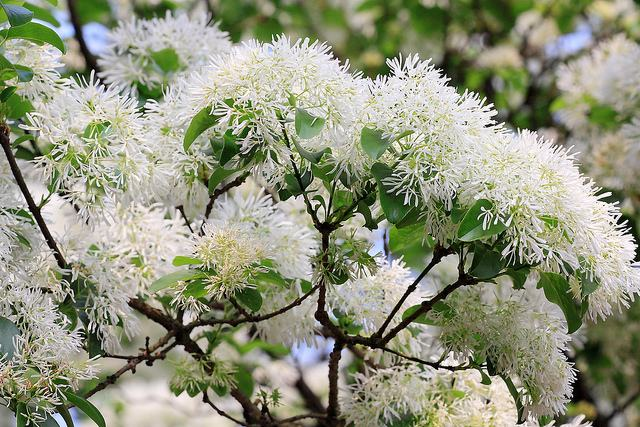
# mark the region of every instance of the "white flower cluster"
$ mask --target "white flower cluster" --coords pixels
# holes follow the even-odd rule
[[[8,179],[8,166],[3,159],[0,163],[0,284],[0,320],[2,327],[0,350],[0,403],[9,404],[8,397],[24,405],[27,418],[33,421],[41,421],[61,403],[62,391],[76,389],[80,381],[94,377],[94,367],[83,357],[81,333],[61,312],[58,307],[67,299],[68,291],[61,282],[62,275],[25,207],[16,185]]]
[[[117,205],[112,219],[95,227],[93,231],[83,227],[70,235],[66,245],[74,279],[85,285],[75,296],[79,300],[84,301],[84,308],[89,320],[89,331],[95,333],[100,340],[104,349],[111,352],[119,348],[121,330],[130,338],[139,330],[138,321],[128,303],[129,299],[146,293],[148,286],[155,280],[174,270],[170,263],[174,257],[187,251],[189,246],[188,231],[177,212],[170,212],[158,205],[144,206],[135,204],[127,206]]]
[[[252,189],[249,185],[234,192],[232,196],[225,195],[218,203],[211,216],[204,225],[203,235],[195,238],[193,255],[202,262],[204,267],[215,272],[207,280],[207,289],[216,299],[227,298],[244,288],[253,286],[255,275],[265,271],[267,261],[272,264],[272,268],[287,279],[309,280],[311,276],[310,258],[315,255],[316,243],[310,228],[304,224],[297,223],[293,217],[287,214],[267,196]],[[273,295],[273,297],[283,297],[283,295]]]
[[[147,98],[156,98],[162,94],[162,90],[188,74],[195,72],[213,55],[224,53],[232,48],[227,33],[220,31],[217,25],[209,25],[209,19],[204,13],[191,18],[186,14],[173,15],[168,11],[164,18],[155,18],[148,20],[141,20],[133,18],[127,22],[123,22],[109,33],[110,40],[105,50],[98,59],[98,63],[103,69],[99,76],[106,82]]]
[[[473,288],[458,291],[446,300],[446,309],[439,310],[431,315],[442,329],[439,338],[445,348],[452,351],[455,358],[463,362],[470,357],[489,362],[498,374],[517,377],[521,382],[525,392],[524,404],[529,412],[536,416],[557,414],[562,411],[571,394],[571,384],[575,377],[572,365],[568,362],[564,351],[570,338],[566,335],[566,325],[561,313],[559,317],[548,311],[548,304],[541,304],[535,299],[540,294],[532,289],[517,291],[513,290],[504,295],[493,295],[493,285],[478,285]]]
[[[580,158],[586,171],[601,185],[609,189],[622,191],[636,203],[638,194],[637,186],[640,181],[637,160],[640,153],[640,99],[637,94],[640,83],[640,46],[623,35],[618,35],[603,42],[592,51],[560,68],[558,72],[558,87],[562,93],[558,101],[559,110],[557,114],[559,120],[570,132],[568,144],[574,145],[581,154]]]
[[[234,47],[229,54],[217,56],[190,85],[191,103],[198,110],[208,108],[220,118],[214,129],[221,135],[227,132],[236,138],[243,154],[257,150],[264,153],[261,169],[263,176],[276,183],[282,172],[281,163],[289,158],[290,148],[285,145],[283,133],[283,121],[288,122],[284,127],[288,135],[295,135],[294,122],[297,107],[315,116],[327,121],[320,134],[300,144],[315,151],[330,148],[342,153],[341,158],[345,161],[358,161],[339,148],[353,139],[353,123],[359,115],[366,96],[365,80],[348,72],[348,64],[343,65],[333,56],[328,45],[303,39],[292,43],[287,37],[277,37],[270,43],[258,43],[253,41]]]
[[[400,365],[395,367],[373,370],[365,374],[357,372],[354,376],[355,382],[350,388],[351,393],[344,396],[341,403],[348,422],[358,426],[386,426],[404,422],[408,425],[429,427],[484,426],[509,427],[517,425],[516,407],[505,383],[497,379],[489,385],[481,384],[480,373],[472,371],[446,372],[420,368],[415,365]],[[591,423],[583,423],[581,416],[568,424],[564,424],[560,427],[587,427]],[[531,418],[522,425],[529,427],[540,426],[538,422]]]
[[[505,225],[503,256],[510,261],[538,265],[543,269],[567,274],[579,270],[601,284],[590,297],[589,316],[607,316],[614,310],[626,305],[640,289],[640,271],[631,268],[635,247],[632,236],[618,224],[619,213],[616,207],[600,200],[597,187],[580,174],[571,154],[527,131],[512,135],[493,123],[491,118],[495,113],[476,96],[466,93],[460,96],[430,64],[411,57],[403,61],[391,61],[392,76],[377,81],[373,89],[377,104],[373,115],[376,125],[390,135],[400,135],[411,132],[402,146],[404,155],[388,181],[399,194],[404,194],[406,201],[424,208],[427,231],[438,240],[444,242],[456,240],[457,225],[452,223],[449,213],[454,207],[468,208],[483,198],[492,206],[484,211],[484,227],[501,222]]]
[[[83,218],[92,218],[104,208],[115,204],[116,196],[125,192],[137,190],[144,181],[146,159],[141,148],[142,127],[135,100],[119,95],[117,88],[103,86],[92,74],[91,79],[79,81],[68,79],[62,81],[48,100],[36,105],[36,111],[28,115],[30,124],[24,128],[38,132],[38,137],[43,143],[52,145],[47,154],[39,157],[37,163],[45,180],[53,190],[64,195],[78,207]]]

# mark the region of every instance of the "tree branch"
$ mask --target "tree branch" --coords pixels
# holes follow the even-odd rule
[[[77,40],[82,54],[85,60],[86,66],[89,71],[99,72],[100,70],[95,57],[89,49],[82,31],[82,25],[77,10],[76,0],[67,0],[68,10],[69,10],[70,20],[74,30],[75,39]]]
[[[88,398],[100,391],[115,383],[122,375],[129,371],[135,372],[136,366],[145,361],[149,367],[155,362],[153,361],[165,359],[166,355],[177,345],[177,341],[171,344],[160,351],[154,354],[155,351],[167,344],[170,339],[174,336],[174,332],[169,332],[155,343],[153,346],[145,348],[139,355],[130,358],[125,365],[113,374],[108,376],[106,379],[90,390],[85,394],[85,398]],[[112,357],[107,355],[103,357]]]
[[[451,249],[447,248],[444,248],[438,244],[434,249],[432,259],[422,272],[418,275],[411,285],[407,289],[380,327],[372,336],[377,338],[382,336],[385,330],[393,319],[411,293],[412,293],[416,290],[419,283],[431,270],[437,264],[446,256],[452,253]]]
[[[200,227],[199,234],[202,235],[206,221],[211,213],[215,202],[219,197],[227,192],[233,188],[241,185],[246,179],[249,175],[249,173],[243,173],[233,180],[226,184],[222,187],[216,190],[211,194],[210,199],[205,209],[204,217]]]
[[[339,395],[339,362],[341,358],[341,353],[344,346],[341,342],[336,341],[333,349],[329,357],[329,362],[328,366],[329,370],[328,376],[329,380],[329,401],[326,412],[327,412],[327,421],[329,426],[335,426],[339,425],[338,421],[339,409],[339,404],[338,399]]]
[[[44,238],[47,245],[51,250],[58,265],[61,269],[66,269],[68,265],[64,258],[43,217],[41,212],[41,208],[36,204],[30,192],[15,158],[11,145],[9,136],[11,131],[5,123],[0,123],[0,142],[7,159],[14,178],[21,192],[27,203],[28,208],[39,228]]]

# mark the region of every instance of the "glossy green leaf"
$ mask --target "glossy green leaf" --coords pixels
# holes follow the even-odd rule
[[[392,142],[389,138],[385,138],[380,130],[364,127],[361,132],[360,141],[363,150],[374,160],[378,159],[388,148]]]
[[[73,419],[68,409],[65,405],[60,405],[56,407],[56,408],[58,412],[64,420],[67,427],[74,427],[74,424]]]
[[[98,409],[90,402],[82,397],[78,396],[73,393],[68,391],[64,391],[63,393],[68,401],[74,405],[80,410],[84,413],[99,427],[106,427],[106,422],[104,418]]]
[[[36,43],[46,43],[51,45],[58,49],[60,52],[65,53],[65,48],[64,43],[58,34],[50,28],[34,22],[29,22],[27,23],[16,27],[12,27],[0,31],[0,38],[5,39],[23,39],[32,41]]]
[[[11,4],[5,4],[4,2],[0,2],[0,5],[7,16],[9,22],[12,27],[20,26],[30,22],[33,17],[33,12],[19,5]]]
[[[6,358],[9,359],[13,358],[15,351],[14,343],[13,341],[16,336],[20,335],[20,331],[14,323],[8,319],[0,316],[0,355],[6,355]]]
[[[318,152],[313,152],[306,149],[300,145],[298,141],[294,137],[293,142],[295,147],[298,152],[303,158],[307,160],[313,164],[319,163],[324,154],[330,152],[330,148],[326,148]]]
[[[299,108],[296,109],[295,122],[295,128],[298,136],[303,139],[310,139],[320,134],[325,123],[325,119],[318,117],[312,115],[305,110]]]
[[[568,333],[570,334],[578,330],[582,324],[582,315],[580,305],[575,302],[571,293],[569,282],[561,275],[556,273],[542,272],[537,287],[543,289],[546,299],[559,306],[565,315],[568,327]]]
[[[234,295],[240,303],[251,310],[251,311],[256,312],[261,308],[263,300],[261,295],[259,291],[253,288],[246,288],[239,292]]]
[[[469,272],[472,276],[481,280],[485,280],[493,278],[499,274],[505,266],[505,262],[500,252],[492,249],[489,246],[476,242],[473,251],[474,254],[472,263]]]
[[[172,260],[172,265],[177,267],[187,265],[198,265],[202,264],[202,261],[196,258],[185,256],[177,256]]]
[[[169,274],[164,276],[152,283],[149,289],[149,293],[154,293],[172,286],[179,281],[187,281],[199,278],[205,277],[204,273],[198,270],[181,270]]]
[[[206,107],[197,113],[191,121],[184,137],[183,144],[184,150],[187,151],[199,135],[216,124],[218,120],[218,116],[211,114],[211,107]]]
[[[238,171],[234,169],[227,169],[220,167],[215,169],[212,173],[209,178],[208,184],[208,188],[209,194],[213,194],[217,187],[222,181],[236,172]]]
[[[16,411],[15,409],[16,417],[16,427],[25,427],[27,426],[27,422],[26,411],[27,411],[26,404],[22,402],[18,402],[16,406]]]
[[[22,6],[27,9],[33,13],[33,19],[37,19],[48,23],[56,27],[60,27],[60,23],[53,15],[50,11],[44,8],[35,5],[30,3],[26,3]]]
[[[150,56],[159,68],[165,73],[171,73],[180,70],[181,66],[179,57],[174,49],[170,48],[166,48],[161,50],[151,52]]]
[[[388,186],[382,182],[392,175],[392,169],[383,163],[376,163],[372,166],[371,171],[378,185],[380,203],[384,213],[388,221],[393,224],[401,222],[409,213],[413,207],[409,205],[404,205],[404,196],[395,194],[389,190]]]
[[[474,205],[466,212],[460,223],[458,230],[458,238],[462,241],[469,242],[492,236],[500,233],[508,228],[503,222],[492,220],[486,229],[484,228],[482,215],[484,211],[490,211],[493,207],[493,203],[485,199],[481,199],[476,201]]]

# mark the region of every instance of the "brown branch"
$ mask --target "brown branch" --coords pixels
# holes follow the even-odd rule
[[[122,375],[129,371],[135,374],[136,366],[145,361],[148,366],[152,365],[154,361],[165,359],[167,354],[177,345],[177,341],[171,344],[160,351],[155,352],[167,344],[170,339],[174,336],[174,332],[170,332],[161,338],[151,347],[147,346],[139,355],[130,357],[125,365],[89,391],[85,394],[85,398],[88,398],[100,391],[115,383]],[[106,355],[103,357],[115,357],[111,355]]]
[[[233,188],[241,185],[246,179],[249,175],[249,173],[243,173],[233,180],[226,184],[222,187],[218,189],[214,190],[210,197],[209,201],[205,209],[205,213],[199,231],[201,236],[203,234],[204,226],[213,208],[215,202],[219,197],[227,192]]]
[[[443,247],[438,244],[434,249],[432,259],[421,273],[416,278],[396,304],[380,327],[372,336],[375,337],[381,337],[388,326],[407,299],[416,289],[421,280],[430,272],[432,268],[436,265],[446,256],[452,253],[452,249]]]
[[[194,231],[188,218],[184,209],[184,207],[183,205],[179,205],[178,207],[177,205],[177,209],[180,213],[184,220],[185,224],[189,230],[193,235]]]
[[[314,412],[324,412],[325,408],[320,399],[313,391],[308,385],[304,378],[303,373],[299,370],[299,376],[294,385],[297,390],[305,403],[305,406],[310,410]]]
[[[235,418],[226,412],[216,406],[210,399],[206,391],[204,392],[203,393],[203,402],[207,404],[213,408],[219,415],[226,418],[230,420],[238,425],[245,426],[247,426],[247,424]]]
[[[41,208],[36,204],[30,192],[15,158],[10,141],[10,130],[5,123],[0,123],[0,142],[7,159],[14,178],[21,192],[27,203],[28,208],[37,224],[44,238],[47,245],[51,250],[58,265],[61,269],[66,269],[68,265],[64,258],[43,217],[41,212]]]
[[[339,362],[341,358],[341,353],[344,346],[341,342],[336,341],[332,352],[330,353],[328,366],[329,370],[328,376],[329,382],[329,401],[326,412],[327,412],[327,422],[329,426],[336,426],[340,425],[338,420],[339,410],[339,404],[338,400],[339,386],[338,382],[339,378]]]
[[[68,9],[71,23],[73,27],[75,38],[78,43],[86,64],[88,70],[98,73],[100,70],[95,57],[91,52],[87,44],[82,31],[82,25],[77,9],[76,0],[67,0]]]
[[[430,311],[436,303],[445,299],[453,292],[460,287],[477,283],[478,280],[463,273],[456,282],[447,286],[431,299],[422,302],[419,309],[418,309],[409,316],[401,321],[398,325],[391,330],[385,337],[381,339],[381,343],[383,346],[386,344],[411,323],[422,315]]]
[[[319,288],[319,285],[315,285],[311,290],[287,305],[275,311],[261,315],[251,315],[235,319],[223,319],[201,320],[196,320],[185,326],[185,329],[190,330],[200,326],[210,326],[224,324],[231,326],[237,326],[244,323],[254,323],[270,319],[286,312],[301,304]]]

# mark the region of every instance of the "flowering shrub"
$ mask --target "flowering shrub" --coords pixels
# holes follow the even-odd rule
[[[64,46],[54,31],[32,21],[32,9],[2,3],[6,16],[1,98],[4,118],[0,139],[5,156],[0,164],[0,281],[0,397],[16,415],[18,425],[51,425],[57,412],[72,426],[68,408],[75,406],[100,426],[106,425],[101,413],[87,399],[142,363],[150,364],[178,353],[169,387],[173,393],[197,397],[235,424],[268,426],[312,420],[326,426],[554,425],[570,398],[576,370],[564,354],[584,319],[600,320],[628,306],[640,289],[640,272],[632,266],[636,245],[619,220],[618,207],[603,201],[595,184],[579,173],[572,154],[529,131],[512,132],[494,120],[494,108],[473,92],[458,92],[434,66],[414,55],[387,60],[390,73],[370,80],[335,58],[326,44],[277,36],[269,43],[250,41],[234,46],[217,27],[181,15],[123,24],[113,32],[97,76],[64,78],[55,71]],[[306,396],[307,409],[285,418],[279,414],[282,397],[277,388],[255,383],[253,372],[269,361],[244,356],[254,349],[276,359],[305,346],[319,346],[332,345],[328,360],[328,404]],[[122,355],[122,343],[139,335],[142,317],[158,324],[166,331],[134,355]],[[83,391],[80,382],[94,377],[103,358],[126,359],[124,367]],[[359,360],[358,370],[342,370],[341,359],[348,350]],[[235,399],[241,409],[231,413],[220,409],[215,397]],[[409,251],[422,267],[416,277],[399,255]],[[379,228],[388,231],[383,253],[373,250]],[[580,416],[564,426],[585,426]]]

